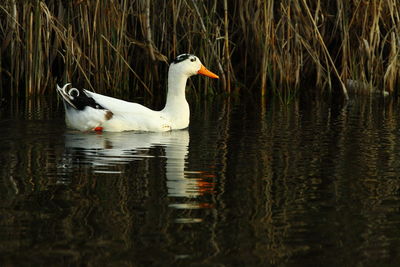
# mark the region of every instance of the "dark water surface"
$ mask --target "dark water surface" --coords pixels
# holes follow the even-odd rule
[[[346,103],[332,105],[326,101],[301,104],[295,101],[286,106],[277,102],[255,103],[249,100],[238,99],[204,102],[192,105],[192,121],[188,130],[159,133],[82,133],[65,129],[62,106],[54,100],[38,99],[23,103],[9,102],[0,109],[0,266],[46,265],[51,266],[271,266],[397,266],[400,262],[400,107],[396,100],[361,98]]]

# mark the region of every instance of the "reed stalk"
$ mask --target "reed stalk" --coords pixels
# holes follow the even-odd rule
[[[308,16],[310,19],[312,23],[313,28],[318,40],[319,41],[324,52],[326,57],[327,57],[332,68],[340,83],[342,90],[344,96],[346,100],[349,99],[346,86],[341,77],[337,69],[328,49],[321,34],[308,6],[306,0],[302,0],[304,6]]]
[[[228,8],[228,4],[227,0],[224,0],[224,33],[225,31],[224,38],[224,48],[225,52],[224,53],[225,57],[224,57],[226,69],[226,78],[225,76],[226,82],[226,88],[225,88],[228,93],[230,93],[231,89],[231,77],[230,58],[229,38],[229,27]]]

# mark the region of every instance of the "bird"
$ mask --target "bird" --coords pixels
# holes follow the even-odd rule
[[[161,132],[184,129],[189,126],[190,114],[190,109],[185,94],[185,89],[188,78],[194,75],[200,74],[211,78],[218,79],[218,75],[212,72],[205,67],[197,56],[186,53],[178,56],[171,62],[168,72],[167,95],[165,107],[159,111],[153,110],[140,104],[119,99],[103,95],[84,89],[78,89],[71,86],[70,82],[61,87],[57,86],[57,91],[62,98],[64,104],[65,114],[66,127],[84,132],[89,131],[104,131],[115,132],[132,131],[155,132]]]

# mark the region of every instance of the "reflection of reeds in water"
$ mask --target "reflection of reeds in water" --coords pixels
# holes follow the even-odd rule
[[[397,118],[393,109],[397,105],[389,100],[383,107],[379,100],[369,101],[359,100],[348,107],[334,106],[318,103],[311,108],[302,108],[296,100],[288,106],[271,105],[255,113],[240,109],[240,115],[229,113],[227,117],[234,116],[230,124],[220,130],[218,143],[230,144],[219,148],[226,150],[218,158],[221,183],[218,187],[222,192],[218,197],[218,205],[223,207],[224,212],[218,211],[220,220],[216,226],[220,233],[225,239],[217,239],[218,248],[223,252],[233,244],[242,244],[232,256],[232,261],[240,261],[240,255],[252,253],[252,258],[256,263],[274,264],[283,263],[290,260],[291,256],[312,255],[317,252],[322,256],[313,257],[315,263],[320,259],[332,262],[343,261],[345,257],[330,254],[330,250],[354,253],[353,248],[358,251],[370,250],[375,252],[366,258],[356,258],[355,262],[386,258],[392,248],[396,247],[397,241],[385,232],[397,231],[392,223],[399,223],[398,217],[390,218],[396,214],[392,201],[398,202],[399,198],[396,193],[400,186],[395,172],[399,169]],[[247,237],[260,240],[253,245],[241,243]],[[338,242],[347,242],[342,249]],[[375,250],[374,244],[379,244],[379,250]],[[381,240],[388,240],[382,244]]]
[[[211,68],[220,74],[221,88],[229,93],[238,82],[257,89],[264,95],[272,92],[290,98],[303,84],[336,89],[336,84],[341,85],[341,89],[346,96],[346,80],[350,79],[392,92],[398,84],[399,74],[400,13],[397,0],[379,1],[338,0],[334,1],[283,0],[249,1],[141,1],[77,1],[26,1],[6,0],[0,5],[1,43],[1,93],[5,95],[21,93],[28,95],[43,94],[57,83],[70,81],[87,88],[118,95],[129,92],[146,96],[160,94],[167,66],[164,62],[183,52],[194,52]],[[197,83],[208,86],[210,82],[206,79],[198,79]],[[217,92],[216,88],[207,90],[203,93]]]
[[[144,158],[140,164],[114,166],[114,170],[125,174],[97,174],[84,166],[82,150],[77,149],[70,159],[80,162],[81,166],[63,174],[62,158],[65,157],[64,130],[50,125],[48,130],[39,127],[31,130],[30,138],[18,136],[29,128],[29,118],[37,122],[50,120],[39,111],[55,108],[35,100],[24,106],[13,108],[24,114],[39,110],[34,116],[27,115],[23,123],[10,125],[13,131],[2,140],[0,159],[2,163],[0,185],[3,229],[11,229],[0,241],[0,249],[18,258],[21,250],[31,258],[70,257],[66,262],[86,261],[94,264],[110,258],[110,254],[117,255],[127,261],[147,260],[150,256],[155,263],[174,263],[177,252],[188,251],[203,256],[209,264],[225,262],[241,262],[244,257],[249,257],[253,264],[263,266],[284,263],[292,257],[315,252],[326,260],[341,259],[342,255],[330,255],[329,251],[342,252],[353,257],[353,252],[345,251],[350,243],[362,258],[354,257],[361,262],[367,262],[375,255],[384,258],[388,246],[396,242],[388,233],[399,223],[397,213],[398,192],[400,185],[397,174],[399,168],[398,119],[395,102],[365,99],[348,106],[332,106],[319,102],[304,109],[296,100],[287,106],[273,104],[259,108],[252,103],[246,108],[235,102],[218,103],[217,113],[211,106],[198,108],[194,115],[199,117],[190,130],[190,143],[187,156],[181,166],[187,170],[206,170],[211,173],[197,172],[190,175],[194,178],[203,178],[204,193],[180,200],[169,194],[164,164]],[[117,149],[118,146],[106,143],[104,147]],[[202,207],[199,203],[209,203],[210,207]],[[158,146],[159,154],[167,148]],[[380,250],[376,251],[373,244],[378,244]],[[373,250],[376,254],[360,253]],[[162,253],[163,258],[152,258]],[[52,138],[45,135],[53,132]]]

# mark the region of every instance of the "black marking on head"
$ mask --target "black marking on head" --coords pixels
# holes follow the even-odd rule
[[[182,54],[178,56],[174,59],[172,63],[176,64],[185,60],[189,58],[190,57],[194,57],[194,61],[195,59],[194,55],[190,54],[185,53],[187,54]]]

